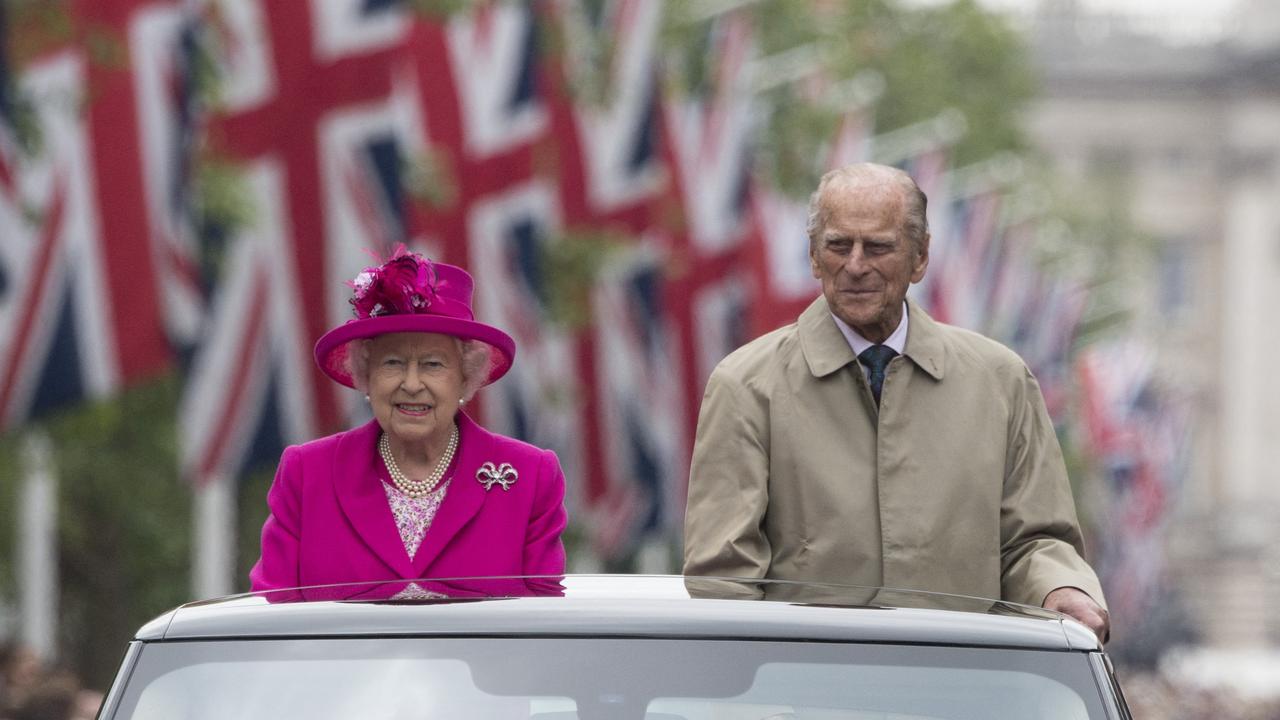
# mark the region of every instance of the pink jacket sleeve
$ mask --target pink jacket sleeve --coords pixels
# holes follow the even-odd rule
[[[250,572],[251,590],[256,591],[295,587],[299,585],[299,523],[300,515],[298,500],[300,494],[298,485],[301,481],[296,447],[288,447],[283,453],[272,485],[267,495],[267,501],[270,512],[261,532],[261,556]]]
[[[556,456],[552,451],[544,451],[539,460],[537,491],[526,531],[523,561],[523,572],[528,575],[561,575],[565,572],[566,556],[560,536],[567,523],[567,514],[564,508],[565,478]]]

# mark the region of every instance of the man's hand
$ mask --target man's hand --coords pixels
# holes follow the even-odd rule
[[[1052,591],[1046,596],[1043,604],[1043,608],[1065,614],[1082,623],[1096,634],[1101,642],[1106,642],[1109,637],[1109,613],[1087,594],[1076,587],[1061,587]]]

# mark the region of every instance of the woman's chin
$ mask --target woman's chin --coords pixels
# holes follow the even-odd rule
[[[436,424],[432,422],[406,422],[400,418],[383,427],[383,431],[387,434],[392,441],[402,444],[411,444],[429,441],[434,435]]]

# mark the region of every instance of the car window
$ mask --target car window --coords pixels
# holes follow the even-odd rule
[[[137,720],[256,718],[381,718],[392,720],[426,718],[526,718],[532,714],[529,698],[495,696],[475,690],[467,664],[459,660],[396,658],[347,659],[331,658],[322,660],[255,660],[199,663],[179,668],[156,678],[140,696],[132,716]]]
[[[1087,720],[1090,716],[1083,698],[1063,683],[1035,673],[1007,670],[891,665],[791,663],[767,663],[761,666],[750,690],[738,697],[714,700],[660,699],[650,703],[651,712],[695,720],[809,720],[940,720],[948,718],[1034,718],[1038,720]]]
[[[111,719],[130,720],[258,718],[273,720],[335,720],[355,717],[391,720],[428,720],[460,718],[536,720],[991,720],[1003,719],[1078,720],[1105,718],[1099,687],[1085,653],[1001,649],[726,640],[498,638],[362,638],[179,642],[146,644]]]

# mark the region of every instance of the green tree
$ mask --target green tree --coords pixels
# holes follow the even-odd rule
[[[139,626],[164,610],[189,600],[190,530],[190,492],[177,478],[174,425],[177,383],[173,376],[135,388],[111,400],[84,405],[48,416],[35,426],[50,436],[58,484],[59,657],[93,687],[108,687],[127,641]],[[6,513],[14,513],[22,476],[22,437],[12,432],[0,440],[0,489]],[[5,585],[14,589],[13,564],[9,562]],[[16,518],[4,517],[3,527],[16,528]],[[13,543],[12,533],[6,533],[4,544]],[[13,558],[10,545],[3,556]],[[14,591],[4,592],[11,603]]]
[[[706,40],[714,18],[707,10],[723,6],[750,13],[762,57],[796,62],[835,84],[871,70],[884,78],[884,91],[874,108],[876,132],[887,132],[926,120],[946,110],[960,110],[969,128],[952,149],[954,165],[961,166],[987,158],[1001,151],[1023,151],[1027,144],[1019,128],[1020,113],[1034,96],[1037,85],[1023,40],[1004,18],[984,10],[973,0],[960,0],[935,6],[907,7],[889,0],[851,0],[818,4],[807,0],[766,0],[739,6],[732,3],[692,3],[671,8],[664,37],[670,58],[668,77],[676,87],[693,88],[714,82]],[[762,90],[761,99],[769,115],[760,143],[762,168],[766,181],[797,197],[810,191],[823,169],[817,162],[822,145],[833,136],[842,108],[817,95],[800,78]]]

